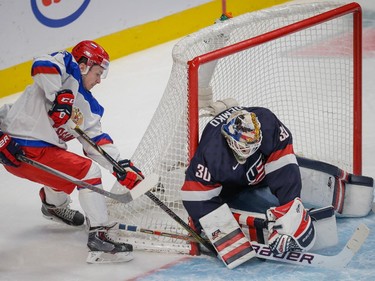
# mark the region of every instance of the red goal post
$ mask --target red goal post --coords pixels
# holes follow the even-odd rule
[[[362,16],[360,4],[355,3],[351,3],[304,20],[288,25],[240,42],[222,48],[196,57],[188,62],[189,100],[189,127],[191,144],[189,148],[189,154],[192,158],[198,144],[199,138],[198,82],[199,78],[198,71],[200,67],[206,63],[217,60],[256,46],[291,34],[339,17],[349,14],[353,14],[353,35],[352,37],[353,47],[353,124],[352,131],[353,149],[352,170],[353,174],[360,175],[362,171]],[[252,104],[247,104],[244,106],[249,106]]]

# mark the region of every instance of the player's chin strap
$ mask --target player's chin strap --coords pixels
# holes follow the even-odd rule
[[[173,219],[180,225],[199,243],[200,243],[213,253],[216,257],[217,253],[213,247],[208,241],[204,239],[197,233],[184,221],[166,205],[157,197],[150,191],[143,193],[149,198],[164,211]],[[119,171],[125,172],[124,168],[114,159],[103,149],[93,141],[90,138],[83,130],[70,119],[67,124],[72,129],[79,135],[98,152],[112,165]]]

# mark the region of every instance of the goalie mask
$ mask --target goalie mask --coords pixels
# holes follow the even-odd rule
[[[261,125],[257,117],[254,113],[243,110],[233,112],[227,120],[226,124],[223,125],[221,131],[226,139],[229,146],[233,151],[237,159],[240,163],[244,163],[246,159],[257,151],[261,144],[262,138],[262,133],[260,129]]]
[[[91,66],[98,65],[102,67],[104,71],[101,76],[102,79],[106,78],[108,72],[109,66],[109,56],[107,52],[99,45],[93,41],[86,40],[77,44],[72,50],[72,54],[76,61],[79,63],[82,58],[85,58],[86,60],[85,64],[88,66],[84,74],[88,72]]]

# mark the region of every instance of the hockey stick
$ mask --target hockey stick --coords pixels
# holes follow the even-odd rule
[[[365,241],[369,234],[369,228],[364,224],[360,224],[352,236],[348,241],[342,250],[336,255],[328,256],[313,253],[303,252],[287,252],[283,254],[277,255],[273,254],[270,249],[267,245],[255,242],[251,242],[252,246],[256,252],[256,255],[258,258],[299,265],[318,267],[322,267],[331,269],[334,268],[340,268],[344,267],[351,261],[354,256],[358,251]]]
[[[189,235],[181,234],[174,233],[151,229],[141,227],[136,225],[132,225],[120,223],[118,223],[118,228],[123,231],[138,232],[153,235],[161,236],[178,239],[193,242],[197,242],[193,237]],[[244,219],[240,219],[240,214],[232,211],[232,213],[237,222],[241,225],[247,225],[248,227],[252,227],[258,229],[263,232],[264,227],[266,230],[268,222],[264,218],[256,217],[251,214],[247,214],[245,217],[245,222],[243,221]],[[317,210],[313,210],[310,214],[313,220],[319,220],[319,214],[315,215],[316,211]],[[323,211],[328,212],[333,215],[333,207],[326,207]],[[265,243],[261,242],[258,240],[259,243]]]
[[[217,255],[217,253],[211,243],[204,239],[197,233],[184,221],[167,206],[157,197],[150,191],[143,193],[164,211],[174,220],[188,232],[195,240],[203,245],[214,254]],[[73,130],[77,133],[107,160],[116,169],[120,171],[125,172],[124,168],[98,145],[93,141],[90,138],[78,125],[71,121],[69,125]]]
[[[148,175],[145,179],[140,182],[135,188],[123,194],[117,194],[109,192],[103,189],[97,187],[86,182],[75,178],[71,176],[38,162],[26,157],[22,155],[17,155],[17,159],[32,166],[40,169],[50,174],[54,175],[58,177],[74,184],[78,186],[82,186],[95,192],[125,204],[130,202],[146,192],[150,189],[157,185],[159,181],[159,176],[155,174]]]
[[[69,120],[67,123],[73,130],[77,133],[89,144],[106,159],[108,160],[111,165],[115,167],[116,170],[120,171],[125,172],[124,168],[120,165],[119,165],[117,161],[116,161],[103,149],[92,140],[83,130],[70,119]]]
[[[276,255],[275,256],[267,245],[253,241],[250,243],[255,251],[257,258],[280,262],[305,266],[320,267],[332,269],[333,268],[342,268],[348,265],[354,256],[362,246],[369,234],[369,228],[364,224],[360,224],[346,244],[338,254],[329,256],[308,252],[287,252],[283,254]],[[119,224],[119,229],[126,231],[146,233],[147,234],[179,239],[192,242],[197,242],[192,236],[158,231],[159,230],[146,229],[136,226],[121,224]]]
[[[209,250],[210,250],[216,257],[217,253],[212,244],[203,238],[198,234],[184,221],[176,214],[169,208],[158,198],[152,193],[149,191],[144,194],[147,196],[156,204],[163,210],[174,220],[180,225],[197,241],[194,242],[199,242]]]
[[[183,240],[191,242],[197,242],[192,236],[181,234],[167,232],[156,230],[148,229],[133,225],[130,225],[119,223],[118,226],[120,230],[126,231],[143,233],[151,235],[161,236],[170,238]]]

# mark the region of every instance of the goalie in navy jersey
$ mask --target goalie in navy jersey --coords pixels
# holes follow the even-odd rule
[[[245,211],[266,213],[269,233],[268,243],[273,253],[281,253],[289,251],[304,251],[309,249],[313,246],[315,239],[315,231],[310,217],[299,198],[302,186],[299,166],[293,148],[293,140],[292,135],[288,128],[268,109],[259,107],[233,107],[216,116],[208,123],[203,132],[197,149],[186,171],[186,178],[181,191],[184,206],[191,217],[198,232],[202,230],[199,219],[213,212],[225,203],[231,208]]]

